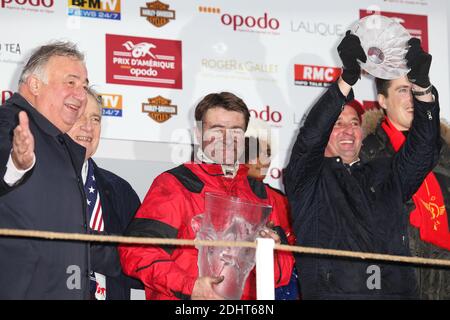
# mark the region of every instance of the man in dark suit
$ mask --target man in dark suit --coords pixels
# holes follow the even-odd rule
[[[94,233],[103,234],[111,234],[122,235],[140,205],[139,197],[128,182],[113,173],[98,167],[92,158],[96,151],[100,140],[101,127],[102,105],[101,98],[95,91],[88,89],[87,105],[84,113],[68,133],[73,140],[86,148],[85,160],[82,170],[82,175],[87,201],[87,219],[89,223],[89,230]],[[91,244],[91,268],[90,272],[91,282],[91,298],[100,300],[111,299],[117,300],[130,299],[130,288],[143,289],[142,283],[124,275],[122,271],[116,245],[110,244]]]
[[[80,173],[84,157],[84,149],[72,141],[66,133],[84,112],[86,101],[87,72],[83,56],[73,44],[57,42],[40,47],[33,53],[22,72],[19,84],[19,92],[14,94],[0,109],[0,228],[23,229],[83,233],[87,231],[86,214],[86,202]],[[0,299],[84,299],[88,297],[89,243],[11,238],[0,238]]]

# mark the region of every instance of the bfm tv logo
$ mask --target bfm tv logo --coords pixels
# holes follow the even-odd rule
[[[234,31],[262,33],[279,34],[277,31],[280,27],[280,23],[278,19],[269,16],[268,12],[264,12],[261,16],[244,16],[237,14],[233,14],[225,13],[220,16],[220,20],[223,25],[227,26],[231,26]],[[219,8],[199,7],[199,11],[203,13],[207,13],[220,14],[221,10]]]
[[[122,117],[123,105],[123,100],[122,95],[112,94],[106,94],[102,93],[101,95],[103,104],[102,107],[102,115],[105,116],[118,117]]]
[[[120,0],[68,0],[68,15],[72,16],[76,16],[94,18],[117,20],[121,20],[121,4]]]
[[[1,105],[3,105],[6,101],[7,100],[13,95],[13,92],[8,90],[3,90],[5,91],[0,91],[1,93]]]
[[[294,69],[295,85],[311,86],[320,87],[327,87],[329,86],[338,79],[341,73],[341,68],[322,66],[306,65],[294,64]]]
[[[427,16],[422,15],[408,14],[391,12],[387,12],[374,10],[359,10],[360,19],[369,15],[377,14],[385,16],[397,21],[398,23],[402,24],[412,37],[420,38],[421,44],[424,50],[428,52],[428,37]]]
[[[34,7],[41,7],[49,8],[53,7],[54,3],[54,0],[1,0],[0,3],[0,8],[5,8],[8,4],[8,8],[10,6],[18,5],[22,6],[27,5]]]

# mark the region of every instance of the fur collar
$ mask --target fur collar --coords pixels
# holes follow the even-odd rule
[[[362,128],[363,128],[364,137],[374,133],[377,127],[382,120],[384,116],[382,109],[369,109],[371,110],[366,110],[363,116]],[[441,136],[446,143],[450,146],[450,127],[449,123],[445,120],[441,118],[440,128]]]

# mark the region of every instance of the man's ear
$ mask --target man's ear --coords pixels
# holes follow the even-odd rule
[[[198,122],[196,126],[194,128],[194,135],[195,137],[194,144],[196,143],[200,146],[202,146],[202,127],[201,129],[202,122]]]
[[[380,106],[385,110],[387,110],[386,99],[386,97],[382,94],[377,94],[377,100]]]
[[[30,75],[27,80],[26,82],[28,86],[31,93],[35,96],[39,95],[41,88],[42,82],[34,75]]]

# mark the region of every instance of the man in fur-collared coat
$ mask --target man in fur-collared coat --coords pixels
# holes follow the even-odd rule
[[[445,259],[450,259],[450,234],[449,230],[450,218],[450,125],[441,122],[441,134],[442,146],[438,164],[425,179],[422,185],[410,201],[405,204],[405,214],[409,214],[408,239],[411,255],[428,258]],[[381,109],[367,111],[364,115],[364,131],[367,136],[364,140],[360,155],[363,162],[379,157],[391,156],[401,148],[411,125],[413,117],[413,110],[411,84],[406,76],[398,79],[390,80],[376,79],[377,99]],[[450,299],[450,269],[441,267],[417,266],[416,271],[417,280],[421,299]]]

